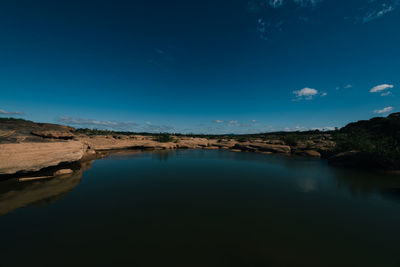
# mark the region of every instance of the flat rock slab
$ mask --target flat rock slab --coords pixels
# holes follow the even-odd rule
[[[44,168],[52,166],[56,166],[61,163],[65,162],[65,163],[78,161],[82,158],[86,149],[85,145],[78,141],[65,141],[67,142],[31,143],[5,144],[0,144],[0,175],[7,174],[14,174],[18,172],[25,172],[38,171]]]

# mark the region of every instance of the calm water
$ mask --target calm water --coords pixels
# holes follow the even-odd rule
[[[20,183],[10,181],[0,183],[0,266],[233,266],[400,266],[400,177],[392,177],[378,174],[332,168],[320,160],[224,151],[189,151],[149,152],[115,155],[84,166],[69,178]]]

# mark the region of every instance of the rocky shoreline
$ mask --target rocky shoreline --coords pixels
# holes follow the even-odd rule
[[[0,119],[0,180],[16,177],[33,176],[39,173],[46,177],[57,175],[56,171],[61,169],[70,164],[83,162],[103,157],[107,154],[123,150],[163,150],[186,149],[220,149],[241,152],[253,152],[267,154],[277,154],[328,159],[329,163],[339,166],[396,171],[400,170],[398,154],[398,139],[400,135],[400,113],[394,113],[385,118],[374,118],[368,121],[361,121],[350,124],[339,130],[331,132],[322,132],[316,131],[287,133],[289,132],[237,136],[233,135],[215,136],[195,136],[160,134],[143,134],[123,133],[85,129],[75,129],[71,127],[54,124],[38,123],[16,119]]]
[[[323,134],[314,137],[306,142],[290,145],[281,140],[267,140],[254,138],[244,141],[231,138],[210,139],[197,137],[171,136],[171,140],[167,142],[158,142],[154,136],[130,134],[118,135],[100,135],[92,136],[76,132],[74,128],[53,124],[45,124],[19,120],[11,120],[0,124],[0,177],[12,177],[35,173],[47,168],[55,167],[76,162],[89,160],[104,156],[105,151],[132,150],[161,150],[184,149],[223,149],[236,151],[257,152],[267,154],[277,153],[287,155],[295,155],[313,157],[324,157],[335,145],[329,134]]]

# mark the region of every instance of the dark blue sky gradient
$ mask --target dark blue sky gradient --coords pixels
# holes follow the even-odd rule
[[[400,57],[400,9],[398,1],[388,0],[362,1],[358,0],[348,1],[322,0],[314,5],[309,1],[303,1],[303,5],[290,0],[283,1],[283,6],[273,7],[267,0],[171,1],[35,1],[8,0],[0,2],[0,108],[4,114],[15,111],[24,112],[23,118],[39,121],[67,123],[78,127],[115,128],[131,130],[198,132],[249,132],[342,126],[351,121],[377,116],[373,113],[386,107],[398,108],[397,87],[399,83]],[[298,97],[292,92],[306,87],[314,88],[319,92],[310,99]],[[393,85],[388,96],[368,92],[370,88],[383,84]]]

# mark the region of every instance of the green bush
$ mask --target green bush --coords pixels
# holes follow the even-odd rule
[[[303,138],[301,136],[294,134],[289,134],[285,136],[284,135],[282,139],[286,144],[287,145],[291,146],[295,146],[299,143],[298,142],[302,141]]]
[[[161,133],[163,134],[158,134],[160,135],[155,136],[153,140],[159,142],[164,142],[162,143],[169,142],[173,142],[174,140],[174,139],[171,135],[166,133]]]
[[[236,140],[239,142],[243,143],[244,142],[248,142],[250,139],[247,137],[241,136],[243,137],[238,137]]]

